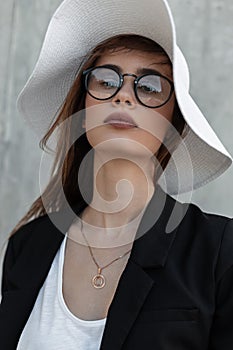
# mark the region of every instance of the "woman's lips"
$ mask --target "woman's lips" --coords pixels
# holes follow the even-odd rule
[[[126,113],[111,113],[103,122],[111,125],[115,127],[125,129],[138,127],[134,120]]]

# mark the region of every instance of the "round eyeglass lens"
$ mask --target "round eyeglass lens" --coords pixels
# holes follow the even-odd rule
[[[167,102],[170,96],[171,92],[171,86],[168,80],[158,75],[147,75],[142,77],[138,80],[138,81],[136,90],[138,99],[145,105],[149,107],[156,107],[162,105]]]
[[[103,67],[98,67],[89,72],[88,77],[87,75],[86,86],[88,91],[94,98],[101,99],[107,99],[114,95],[120,85],[120,78],[118,74],[114,70],[107,68]]]

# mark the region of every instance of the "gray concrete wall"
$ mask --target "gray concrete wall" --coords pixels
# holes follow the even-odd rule
[[[0,239],[2,240],[15,225],[39,194],[39,186],[38,171],[40,163],[41,152],[38,146],[39,141],[30,130],[16,110],[15,103],[16,97],[33,68],[39,52],[49,19],[54,10],[61,1],[57,0],[9,0],[0,2],[0,26],[1,30],[0,55],[0,170]],[[177,27],[178,41],[189,63],[191,74],[191,92],[210,123],[231,154],[233,154],[233,113],[232,109],[233,97],[233,0],[170,0],[170,4],[173,10]],[[218,213],[233,217],[233,170],[232,168],[217,180],[195,192],[193,196],[193,201],[206,211]]]

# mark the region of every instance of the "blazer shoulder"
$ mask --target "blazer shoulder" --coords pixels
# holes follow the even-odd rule
[[[184,222],[188,222],[199,230],[204,231],[211,232],[213,235],[214,233],[222,235],[226,225],[232,225],[233,219],[232,217],[225,216],[220,214],[213,213],[202,210],[199,206],[193,203],[188,204],[186,203],[182,203],[182,207],[183,205],[186,209],[187,207],[186,214],[184,217]]]
[[[37,217],[29,221],[20,227],[13,235],[9,237],[8,242],[8,244],[12,244],[12,245],[20,247],[20,246],[25,244],[25,243],[33,234],[33,233],[38,226],[48,221],[48,217],[47,215],[44,215]]]
[[[8,281],[8,272],[15,263],[23,248],[25,244],[30,238],[36,227],[42,222],[46,220],[46,216],[43,215],[32,220],[28,222],[23,225],[11,236],[7,239],[2,250],[1,255],[1,273],[0,271],[1,289],[0,287],[1,295],[7,289]]]
[[[203,210],[197,205],[192,203],[189,206],[185,216],[182,223],[182,227],[186,234],[189,232],[191,235],[196,237],[201,243],[201,245],[206,247],[206,254],[210,251],[214,252],[216,260],[216,273],[217,281],[223,275],[226,270],[233,266],[233,218],[218,214],[213,213],[209,213]]]
[[[17,258],[20,254],[24,247],[27,243],[32,238],[37,227],[48,220],[47,215],[43,215],[33,219],[29,221],[23,225],[12,235],[6,240],[4,249],[4,253],[2,258],[3,262],[3,267],[5,264],[12,265]]]

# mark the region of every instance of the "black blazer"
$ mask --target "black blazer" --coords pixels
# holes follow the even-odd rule
[[[161,190],[157,190],[148,205],[141,220],[129,259],[119,281],[117,289],[109,309],[100,349],[105,350],[212,350],[233,350],[233,219],[218,215],[205,213],[193,204],[180,204]],[[3,267],[2,291],[3,295],[0,310],[0,348],[4,350],[16,349],[18,340],[30,314],[40,289],[48,273],[54,257],[61,244],[64,236],[48,216],[45,215],[26,224],[9,240]],[[50,214],[63,225],[65,233],[73,218],[64,211]],[[169,235],[164,232],[169,219],[173,223],[181,221]],[[80,213],[85,205],[73,207],[74,213]],[[160,203],[165,199],[165,205],[160,216]],[[140,237],[140,233],[145,232],[145,228],[147,233]],[[154,224],[156,215],[160,217]]]

